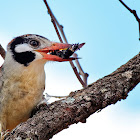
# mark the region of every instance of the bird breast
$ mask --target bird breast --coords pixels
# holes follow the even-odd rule
[[[45,80],[44,65],[40,65],[41,63],[37,64],[32,64],[32,66],[24,67],[20,72],[20,73],[15,74],[15,72],[11,70],[11,74],[6,74],[6,69],[3,77],[3,84],[0,93],[1,94],[0,99],[0,105],[1,103],[0,112],[0,121],[2,118],[6,118],[7,126],[8,129],[12,129],[14,127],[19,123],[24,121],[28,119],[33,108],[41,101],[45,85]]]

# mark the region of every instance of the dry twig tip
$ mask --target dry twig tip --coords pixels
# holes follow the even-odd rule
[[[139,41],[140,39],[140,19],[137,14],[136,10],[133,10],[126,5],[122,0],[119,0],[125,8],[131,12],[134,16],[138,22],[139,26]]]

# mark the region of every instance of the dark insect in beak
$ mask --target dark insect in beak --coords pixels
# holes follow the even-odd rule
[[[74,44],[69,47],[70,48],[59,50],[55,50],[49,53],[52,55],[55,55],[60,57],[64,59],[68,59],[76,50],[80,49],[79,46],[79,42],[78,44]]]
[[[43,57],[42,59],[45,59],[51,61],[56,61],[60,62],[67,61],[71,61],[79,58],[71,57],[70,57],[74,52],[82,47],[85,43],[77,44],[73,44],[61,43],[52,42],[52,45],[50,47],[46,47],[42,49],[36,50],[36,51],[40,53]]]

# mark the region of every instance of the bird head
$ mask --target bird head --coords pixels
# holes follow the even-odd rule
[[[58,61],[60,62],[65,61],[69,61],[73,59],[74,58],[69,58],[65,59],[60,57],[56,55],[52,55],[50,52],[57,50],[61,50],[69,48],[71,45],[72,44],[61,43],[53,42],[44,37],[38,35],[32,34],[26,34],[28,35],[23,35],[15,38],[8,44],[7,51],[7,55],[8,57],[12,57],[13,60],[18,63],[25,66],[31,65],[29,64],[35,61],[40,60],[41,60],[45,62],[48,61]]]

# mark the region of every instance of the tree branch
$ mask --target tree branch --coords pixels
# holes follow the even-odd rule
[[[93,83],[86,88],[78,91],[72,92],[70,94],[66,99],[60,100],[53,103],[47,106],[40,106],[40,107],[36,112],[36,114],[25,122],[17,126],[6,138],[6,140],[18,138],[20,139],[31,138],[35,140],[47,140],[51,138],[57,133],[63,130],[64,129],[69,127],[69,125],[80,122],[86,122],[86,120],[89,116],[97,111],[106,107],[111,104],[114,104],[122,99],[126,99],[127,95],[128,97],[128,92],[132,90],[140,81],[140,54],[138,54],[124,65],[119,68],[115,71],[109,75],[102,78]]]
[[[52,22],[58,37],[61,43],[63,43],[63,41],[64,40],[65,43],[68,43],[67,39],[63,30],[63,26],[59,24],[59,23],[52,12],[47,2],[47,0],[44,0],[44,2],[48,10],[49,16],[50,14],[51,20]],[[83,71],[77,58],[75,61],[77,66],[79,70],[79,74],[77,70],[77,69],[72,61],[69,61],[70,64],[77,78],[84,88],[87,87],[87,82],[88,74]],[[77,56],[76,52],[75,54],[74,52],[73,56]],[[59,32],[59,30],[61,32],[61,36]],[[82,78],[80,76],[81,74]],[[62,38],[61,37],[62,34]],[[63,40],[62,39],[63,38]]]
[[[1,45],[0,43],[0,54],[3,58],[4,60],[5,58],[6,53],[4,49]]]
[[[134,16],[138,22],[139,26],[139,41],[140,39],[140,19],[137,14],[136,11],[137,10],[133,10],[128,7],[122,0],[119,0],[125,8],[131,12]]]

